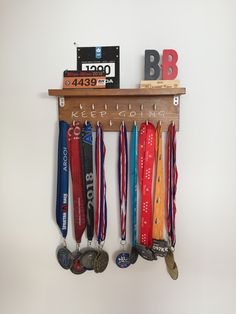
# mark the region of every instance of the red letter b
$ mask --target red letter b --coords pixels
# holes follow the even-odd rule
[[[172,49],[165,49],[167,50],[163,50],[162,65],[162,79],[165,80],[173,80],[177,77],[178,73],[178,69],[176,65],[176,64],[178,60],[178,55],[176,51]]]

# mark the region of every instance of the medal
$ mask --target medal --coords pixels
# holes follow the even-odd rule
[[[59,121],[59,128],[58,151],[58,159],[57,182],[57,189],[56,212],[56,218],[57,224],[59,228],[64,242],[63,246],[58,249],[57,254],[57,259],[60,265],[65,269],[69,269],[72,263],[73,258],[72,254],[66,246],[66,239],[68,228],[68,177],[69,173],[68,152],[67,139],[66,141],[67,136],[68,124],[63,121]]]
[[[153,245],[152,250],[156,256],[163,257],[165,257],[167,254],[169,250],[168,243],[166,240],[157,240],[153,239]]]
[[[74,123],[68,130],[67,135],[67,140],[69,151],[69,156],[71,173],[72,187],[73,194],[74,230],[77,249],[74,254],[73,263],[71,267],[71,271],[75,274],[82,274],[85,270],[84,266],[80,262],[81,257],[81,253],[79,251],[81,239],[86,226],[85,213],[84,189],[84,185],[82,173],[81,153],[80,132],[80,128],[78,123]]]
[[[68,249],[66,246],[62,246],[64,247],[59,248],[57,252],[57,259],[62,268],[67,269],[69,269],[71,266],[73,261],[73,257],[72,253]]]
[[[86,270],[93,270],[94,268],[94,263],[95,259],[98,254],[98,251],[94,249],[91,247],[92,248],[87,248],[83,253],[82,251],[82,255],[80,260],[82,265],[84,266]]]
[[[106,188],[104,162],[105,158],[106,150],[103,138],[103,132],[102,127],[98,121],[96,129],[96,139],[95,154],[96,158],[95,162],[96,166],[96,197],[95,220],[95,229],[98,245],[99,251],[95,258],[94,263],[94,270],[96,273],[100,273],[104,271],[107,266],[109,261],[109,257],[107,253],[103,250],[103,246],[105,242],[107,226],[107,213],[106,192]]]
[[[97,254],[97,250],[93,249],[91,245],[93,239],[94,231],[94,186],[93,163],[93,152],[92,145],[93,141],[92,136],[92,127],[89,122],[85,122],[81,134],[81,157],[83,172],[83,180],[85,188],[85,197],[86,219],[87,234],[88,244],[88,248],[84,249],[80,260],[82,265],[88,270],[93,270],[94,262],[95,258]]]
[[[169,250],[167,255],[165,256],[165,260],[167,268],[167,270],[170,276],[173,280],[176,280],[178,277],[178,271],[177,264],[176,264],[174,259],[174,255],[172,251],[173,250]]]
[[[109,256],[107,252],[106,252],[102,249],[100,249],[100,251],[95,258],[94,263],[94,271],[97,273],[102,273],[107,267],[109,260]]]
[[[140,223],[140,245],[137,245],[136,247],[139,253],[144,259],[148,260],[152,260],[157,259],[151,250],[152,246],[152,186],[153,166],[154,162],[155,142],[155,129],[152,123],[147,122],[141,124],[138,137],[138,160],[139,176],[141,200]]]
[[[119,189],[120,212],[120,224],[121,240],[121,244],[124,250],[118,254],[116,258],[116,265],[121,268],[127,268],[130,264],[130,258],[129,253],[125,251],[126,239],[126,227],[127,205],[127,198],[128,168],[128,164],[127,133],[125,125],[123,121],[120,127],[119,138],[119,150],[118,167]]]
[[[82,255],[80,251],[79,250],[78,248],[77,252],[76,250],[73,257],[73,261],[72,264],[70,268],[71,272],[77,275],[82,274],[86,271],[86,269],[82,263],[81,264],[81,259]]]
[[[166,266],[167,266],[167,270],[172,279],[176,280],[178,277],[178,269],[174,259],[174,253],[173,253],[176,242],[175,225],[175,219],[176,209],[175,200],[177,185],[178,175],[176,163],[176,132],[174,122],[168,127],[167,142],[167,147],[166,170],[166,206],[167,228],[169,240],[169,245],[170,247],[168,253],[165,258]]]
[[[116,265],[121,268],[128,268],[126,267],[130,266],[130,254],[127,252],[122,252],[118,254],[116,258]]]
[[[156,256],[165,257],[168,252],[168,244],[166,240],[164,240],[164,234],[163,236],[164,228],[164,210],[165,212],[164,205],[164,181],[162,147],[162,133],[161,122],[159,122],[156,129],[156,143],[155,147],[156,153],[156,164],[155,187],[154,203],[153,220],[153,227],[152,231],[153,239],[153,243],[152,250]]]
[[[157,259],[155,255],[151,249],[146,247],[145,245],[137,244],[136,247],[137,251],[140,256],[146,260],[151,261],[155,260]]]
[[[137,152],[138,134],[137,127],[136,123],[135,123],[132,128],[131,136],[130,167],[130,180],[131,202],[131,206],[132,234],[132,247],[130,255],[130,263],[133,264],[137,261],[138,256],[138,252],[136,248],[136,244],[137,224],[136,220],[137,210],[137,157],[138,153]]]

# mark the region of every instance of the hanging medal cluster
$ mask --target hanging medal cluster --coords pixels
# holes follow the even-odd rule
[[[174,122],[170,124],[167,133],[165,166],[164,163],[164,156],[162,140],[162,131],[161,122],[159,122],[156,127],[150,123],[143,123],[140,127],[138,137],[138,171],[140,194],[140,219],[139,242],[136,246],[137,251],[141,257],[148,261],[156,260],[160,257],[165,259],[167,270],[173,280],[178,279],[178,269],[174,259],[174,251],[176,239],[175,234],[175,216],[176,210],[175,199],[177,184],[177,180],[178,176],[176,162],[176,131]],[[153,189],[153,177],[154,179],[154,192]]]
[[[176,131],[174,122],[169,125],[165,147],[165,165],[162,137],[162,129],[161,122],[158,122],[156,127],[148,121],[141,123],[139,130],[135,122],[132,128],[130,148],[128,144],[126,125],[124,121],[120,124],[118,150],[118,182],[120,221],[120,239],[121,249],[115,260],[118,268],[126,268],[137,261],[139,256],[148,261],[153,261],[159,258],[165,258],[168,272],[173,279],[177,279],[178,271],[173,254],[176,242],[175,227],[175,216],[176,210],[175,199],[178,175],[176,164]],[[92,125],[86,121],[82,126],[78,121],[70,125],[63,121],[59,121],[57,197],[56,212],[57,223],[60,229],[63,241],[57,252],[57,258],[60,265],[65,269],[70,269],[73,274],[81,274],[89,270],[93,270],[97,273],[103,272],[107,267],[109,260],[108,254],[103,248],[106,239],[107,219],[106,186],[104,166],[106,151],[104,141],[102,125],[97,123],[96,130],[95,153],[95,174],[93,170],[93,146]],[[67,248],[66,239],[68,227],[68,219],[69,171],[71,175],[72,188],[74,236],[77,248],[72,252]],[[129,250],[126,242],[128,185],[129,181],[131,198],[130,206],[132,231],[132,244]],[[80,247],[81,239],[86,229],[88,245],[85,249]],[[94,229],[97,245],[93,248]],[[138,186],[140,193],[140,204],[137,200]],[[137,215],[139,215],[139,230],[137,230]]]
[[[104,168],[104,163],[106,151],[103,139],[103,132],[99,122],[96,131],[95,155],[96,173],[96,182],[94,182],[93,163],[93,147],[92,126],[88,121],[81,127],[79,123],[73,123],[70,127],[65,121],[60,121],[59,126],[58,160],[57,199],[56,211],[57,221],[63,240],[63,244],[58,248],[57,257],[59,264],[65,269],[70,269],[73,274],[81,274],[89,270],[93,270],[97,273],[103,272],[107,267],[109,259],[107,252],[103,250],[106,236],[107,220],[106,187]],[[66,240],[68,225],[68,208],[69,170],[70,168],[72,187],[74,235],[76,243],[76,250],[72,253],[67,247]],[[86,248],[80,249],[81,239],[86,228],[88,244]],[[96,248],[91,247],[94,235],[94,228],[96,232],[97,244]],[[96,205],[94,209],[94,186],[96,186]]]
[[[170,124],[167,133],[165,166],[164,163],[164,156],[162,138],[162,131],[161,122],[158,123],[156,127],[151,123],[147,121],[140,125],[139,132],[135,123],[131,132],[131,138],[130,149],[128,149],[126,127],[123,121],[120,127],[119,138],[119,150],[118,167],[120,210],[120,224],[121,244],[122,248],[116,258],[116,263],[119,268],[126,268],[136,262],[139,256],[148,261],[153,261],[159,258],[165,258],[167,270],[173,280],[178,278],[178,269],[174,259],[175,235],[175,216],[176,210],[175,199],[178,174],[176,164],[176,131],[174,122]],[[132,236],[132,244],[130,252],[126,250],[126,227],[127,205],[128,165],[130,165],[130,180]],[[140,204],[137,204],[137,183],[139,180],[140,198]],[[137,213],[139,213],[139,241],[137,241]],[[128,162],[128,151],[130,151],[130,159]],[[154,179],[154,191],[153,188],[153,177]]]

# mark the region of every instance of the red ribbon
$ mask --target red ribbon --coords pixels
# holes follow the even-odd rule
[[[74,224],[74,229],[76,242],[80,244],[83,233],[86,227],[85,208],[85,200],[84,195],[85,195],[83,178],[82,173],[82,168],[80,148],[80,133],[81,131],[78,124],[75,124],[68,129],[67,137],[69,158],[70,162],[71,176],[72,181],[73,199]]]
[[[147,247],[152,247],[152,209],[153,205],[152,198],[152,187],[153,167],[155,155],[155,127],[150,123],[142,123],[140,127],[138,139],[138,161],[139,177],[141,198],[140,235],[140,244],[141,244]]]

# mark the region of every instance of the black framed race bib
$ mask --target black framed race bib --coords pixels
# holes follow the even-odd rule
[[[106,88],[119,88],[120,86],[119,60],[119,46],[108,46],[104,47],[77,47],[77,71],[86,71],[101,72],[99,71],[105,72],[106,78]]]

